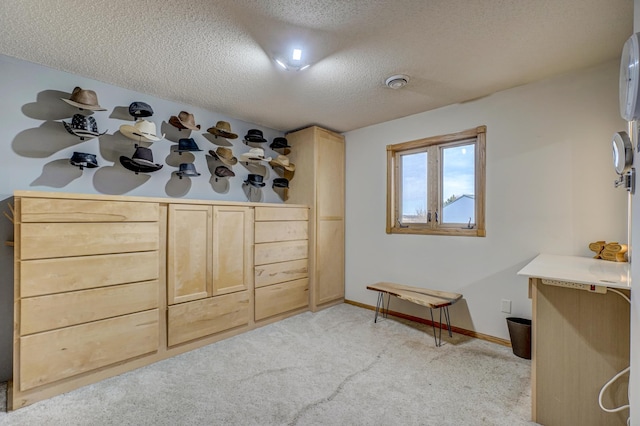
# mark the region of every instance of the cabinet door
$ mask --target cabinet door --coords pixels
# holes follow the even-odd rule
[[[344,186],[345,188],[344,168],[345,156],[343,139],[339,136],[320,129],[317,133],[318,142],[317,146],[316,177],[316,186],[317,192],[316,196],[317,216],[318,220],[333,218],[344,218]]]
[[[219,295],[248,289],[253,279],[253,211],[250,207],[228,206],[214,206],[213,210],[212,283],[212,295]]]
[[[210,260],[211,244],[212,211],[210,206],[170,204],[168,212],[168,229],[167,270],[168,304],[174,304],[204,298],[211,295],[211,264]]]
[[[320,220],[317,222],[316,273],[316,284],[315,301],[318,305],[344,297],[344,224],[343,220]]]

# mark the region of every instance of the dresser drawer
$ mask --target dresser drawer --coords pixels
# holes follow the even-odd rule
[[[266,221],[304,221],[308,220],[309,208],[300,208],[262,207],[255,207],[255,222]]]
[[[169,306],[168,311],[168,345],[171,346],[186,342],[244,325],[249,324],[249,291],[235,293]]]
[[[306,278],[289,282],[267,286],[255,289],[255,320],[258,321],[281,313],[308,306],[309,300],[309,280]]]
[[[29,259],[52,258],[86,255],[106,254],[158,250],[159,244],[159,227],[157,222],[144,222],[140,223],[25,223],[20,226],[20,259]]]
[[[275,221],[273,222],[255,222],[255,243],[286,241],[297,240],[308,240],[308,221]]]
[[[157,251],[131,253],[75,257],[52,259],[26,260],[19,262],[20,278],[20,298],[107,286],[159,279],[159,255]]]
[[[308,277],[308,259],[303,259],[291,261],[255,266],[255,278],[254,282],[256,288],[279,283],[289,281],[290,281]]]
[[[49,295],[22,299],[20,303],[20,329],[21,335],[25,335],[99,320],[103,319],[158,308],[159,285],[157,280],[145,282]]]
[[[159,221],[159,205],[155,203],[88,200],[53,199],[40,198],[21,198],[21,222],[144,222]]]
[[[157,350],[159,339],[159,318],[158,309],[152,310],[31,335],[20,338],[19,344],[20,348],[19,386],[22,391],[70,377],[152,352]]]
[[[306,259],[308,256],[308,240],[297,240],[295,241],[291,241],[256,244],[254,249],[255,253],[255,265],[262,265],[270,263],[282,262],[301,259]]]

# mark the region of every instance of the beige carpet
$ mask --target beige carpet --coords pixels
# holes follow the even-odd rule
[[[0,425],[403,425],[530,425],[530,361],[514,356],[509,348],[455,334],[453,338],[445,337],[443,347],[436,348],[430,327],[392,318],[373,324],[373,312],[344,304],[314,314],[305,313],[158,363],[32,405],[10,413],[0,412]]]

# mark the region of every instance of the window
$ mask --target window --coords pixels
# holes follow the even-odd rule
[[[387,146],[387,233],[452,235],[485,237],[485,146],[486,126],[480,126],[470,130]]]

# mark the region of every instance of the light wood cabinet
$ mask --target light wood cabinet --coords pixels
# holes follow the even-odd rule
[[[308,222],[309,209],[303,205],[219,202],[199,200],[170,200],[153,198],[18,191],[15,195],[14,307],[13,380],[9,383],[8,406],[10,410],[188,351],[307,310],[309,305]]]
[[[160,344],[160,251],[161,241],[159,204],[152,202],[124,202],[55,198],[16,198],[14,314],[14,368],[9,401],[10,408],[17,408],[47,393],[59,393],[93,372],[100,371],[126,361],[156,353]]]
[[[250,323],[249,306],[252,300],[249,294],[253,284],[253,209],[246,206],[220,206],[169,204],[168,225],[168,346],[176,345]],[[241,297],[222,297],[236,292],[243,292]]]
[[[344,237],[345,149],[342,135],[314,126],[288,134],[287,138],[291,146],[290,161],[296,165],[295,175],[290,182],[288,203],[306,204],[311,207],[309,221],[309,251],[311,306],[313,311],[344,301]]]
[[[308,251],[308,208],[283,208],[255,207],[255,321],[262,321],[271,318],[282,318],[299,312],[309,307]]]

